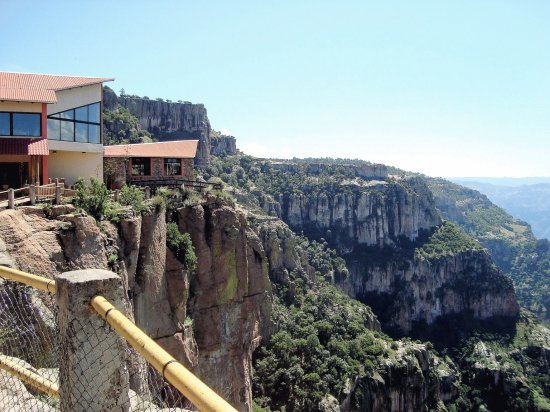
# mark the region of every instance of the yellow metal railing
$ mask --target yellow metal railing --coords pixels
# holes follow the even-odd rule
[[[0,369],[1,369],[15,376],[24,382],[43,392],[48,394],[53,397],[60,398],[58,386],[54,383],[31,370],[18,364],[5,355],[0,354]]]
[[[101,296],[95,296],[91,301],[91,305],[98,314],[121,336],[141,354],[148,362],[201,411],[210,412],[220,412],[224,411],[237,412],[234,408],[163,349],[132,322],[112,305],[108,300]],[[50,293],[55,293],[56,289],[55,281],[42,277],[6,267],[0,266],[0,277],[19,282]],[[37,379],[47,380],[34,373],[36,379],[31,381],[27,374],[25,379],[16,373],[24,372],[9,368],[10,372],[43,391],[52,394],[45,389],[53,391],[53,389],[45,386],[43,390],[39,385],[45,385],[45,383]],[[0,358],[0,368],[4,368],[2,362]],[[31,372],[23,368],[27,373]]]
[[[22,283],[50,293],[56,293],[56,287],[54,280],[31,274],[15,269],[10,268],[2,266],[0,266],[0,277]]]
[[[200,380],[149,337],[112,305],[108,300],[101,296],[95,296],[91,302],[92,306],[113,328],[117,333],[123,337],[159,372],[201,411],[215,412],[228,411],[236,411],[233,407]]]

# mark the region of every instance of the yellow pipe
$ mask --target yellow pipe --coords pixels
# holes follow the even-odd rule
[[[3,266],[0,266],[0,277],[22,283],[39,289],[51,293],[56,293],[56,287],[55,280],[31,274],[14,269]]]
[[[158,371],[187,398],[202,412],[219,412],[226,411],[237,412],[234,408],[175,359],[112,305],[108,300],[101,296],[95,296],[91,301],[92,307],[122,336]]]
[[[34,372],[20,365],[13,361],[8,357],[0,354],[0,369],[4,370],[37,389],[53,397],[60,398],[58,386],[54,383]]]

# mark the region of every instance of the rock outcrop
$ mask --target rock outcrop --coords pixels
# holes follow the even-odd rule
[[[156,138],[162,141],[171,140],[199,139],[199,143],[195,160],[198,166],[208,165],[211,147],[210,138],[210,124],[205,106],[201,104],[193,104],[189,102],[177,103],[125,95],[117,96],[112,90],[104,88],[104,105],[107,110],[114,110],[118,103],[139,119],[141,127],[149,132]]]
[[[191,232],[197,253],[198,269],[192,277],[166,244],[166,211],[154,211],[143,216],[128,216],[116,224],[105,222],[98,223],[90,216],[71,214],[61,214],[61,206],[52,208],[47,217],[43,208],[33,207],[0,212],[0,257],[5,264],[16,265],[23,270],[53,278],[62,272],[75,269],[98,268],[115,270],[121,277],[128,294],[126,313],[145,331],[239,410],[252,410],[251,375],[252,352],[260,342],[261,320],[260,312],[265,296],[267,278],[265,254],[258,238],[247,226],[244,216],[228,204],[216,198],[210,198],[205,204],[179,209],[180,229]],[[147,367],[137,356],[129,356],[130,388],[140,395],[147,394]]]
[[[298,194],[280,195],[277,200],[281,207],[281,217],[294,231],[302,231],[315,238],[324,238],[341,253],[350,253],[356,245],[380,246],[393,244],[400,236],[412,240],[416,239],[422,230],[428,230],[440,224],[441,220],[435,208],[431,194],[423,182],[417,178],[409,178],[404,180],[363,181],[338,188],[331,193],[323,192],[312,194]],[[267,204],[270,209],[274,208]]]
[[[211,138],[211,149],[210,153],[215,156],[235,155],[237,153],[236,140],[235,136],[222,135],[220,136]]]
[[[199,361],[196,369],[197,373],[223,396],[230,400],[240,410],[252,410],[251,380],[252,376],[252,353],[260,343],[261,317],[261,307],[264,300],[267,283],[266,260],[262,246],[256,235],[248,228],[244,215],[219,198],[209,197],[205,204],[179,209],[178,218],[180,230],[191,234],[198,260],[197,270],[191,282],[189,311],[192,318],[199,355]]]
[[[452,365],[443,362],[429,351],[424,344],[406,343],[398,341],[395,356],[385,361],[374,375],[356,379],[347,396],[340,406],[340,411],[351,411],[366,410],[374,412],[391,411],[415,411],[446,410],[442,402],[456,397],[458,391],[456,384],[458,374]],[[356,406],[360,399],[360,407]]]
[[[351,295],[371,306],[389,329],[397,330],[401,334],[409,334],[416,323],[422,323],[430,325],[440,318],[448,315],[467,314],[475,319],[484,320],[494,317],[505,317],[516,318],[520,312],[511,281],[498,271],[485,251],[467,251],[446,256],[430,259],[411,258],[390,260],[385,264],[373,263],[368,260],[349,256],[347,260],[350,275],[341,286]]]

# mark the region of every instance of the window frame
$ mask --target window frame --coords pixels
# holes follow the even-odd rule
[[[168,177],[183,176],[183,159],[181,158],[161,158],[163,159],[162,176],[164,177]],[[177,160],[179,161],[180,169],[180,173],[178,174],[166,174],[166,164],[167,166],[166,160]]]
[[[153,158],[151,157],[131,157],[130,160],[129,169],[129,173],[131,178],[138,178],[151,177],[153,172],[153,166],[152,162]],[[149,174],[138,175],[134,175],[133,172],[134,159],[149,159]]]
[[[61,122],[69,122],[73,123],[73,135],[72,140],[65,140],[61,139],[61,135],[57,138],[51,138],[48,135],[48,139],[70,142],[96,144],[103,144],[102,122],[103,115],[102,112],[102,100],[84,105],[75,107],[65,110],[47,115],[47,120],[55,120]],[[89,107],[98,104],[99,118],[99,122],[79,120],[76,119],[76,110],[84,108],[87,108],[87,115],[89,119],[90,112]],[[76,139],[76,124],[83,124],[87,125],[86,132],[86,141],[80,141]],[[99,143],[90,142],[90,125],[99,126]],[[59,115],[66,112],[72,112],[72,118],[65,118]],[[60,125],[60,130],[63,128]]]
[[[9,115],[9,134],[7,135],[1,134],[0,136],[4,137],[27,138],[40,138],[43,136],[42,123],[42,112],[20,112],[16,111],[14,112],[4,111],[0,111],[0,113],[4,113]],[[38,116],[39,120],[39,135],[15,135],[13,131],[13,115],[15,114],[30,115],[34,116]]]

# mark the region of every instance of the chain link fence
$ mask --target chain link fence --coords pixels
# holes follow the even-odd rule
[[[132,411],[141,412],[149,411],[178,412],[192,409],[190,402],[158,372],[151,367],[136,351],[116,334],[111,332],[111,327],[96,313],[92,328],[77,323],[72,325],[84,345],[71,353],[60,353],[58,313],[54,295],[16,282],[0,278],[0,411],[7,412],[34,411],[60,411],[60,398],[37,388],[38,384],[32,380],[41,378],[55,388],[59,387],[59,356],[76,356],[75,362],[81,365],[83,373],[77,376],[66,377],[72,393],[79,398],[79,403],[86,409],[87,401],[91,411],[94,395],[90,389],[110,385],[104,378],[109,368],[118,367],[108,353],[97,353],[96,346],[100,343],[105,346],[123,345],[124,363],[128,373],[121,370],[119,386],[121,391],[128,395],[121,397],[122,403],[113,405]],[[21,378],[21,370],[31,376],[31,380]]]

